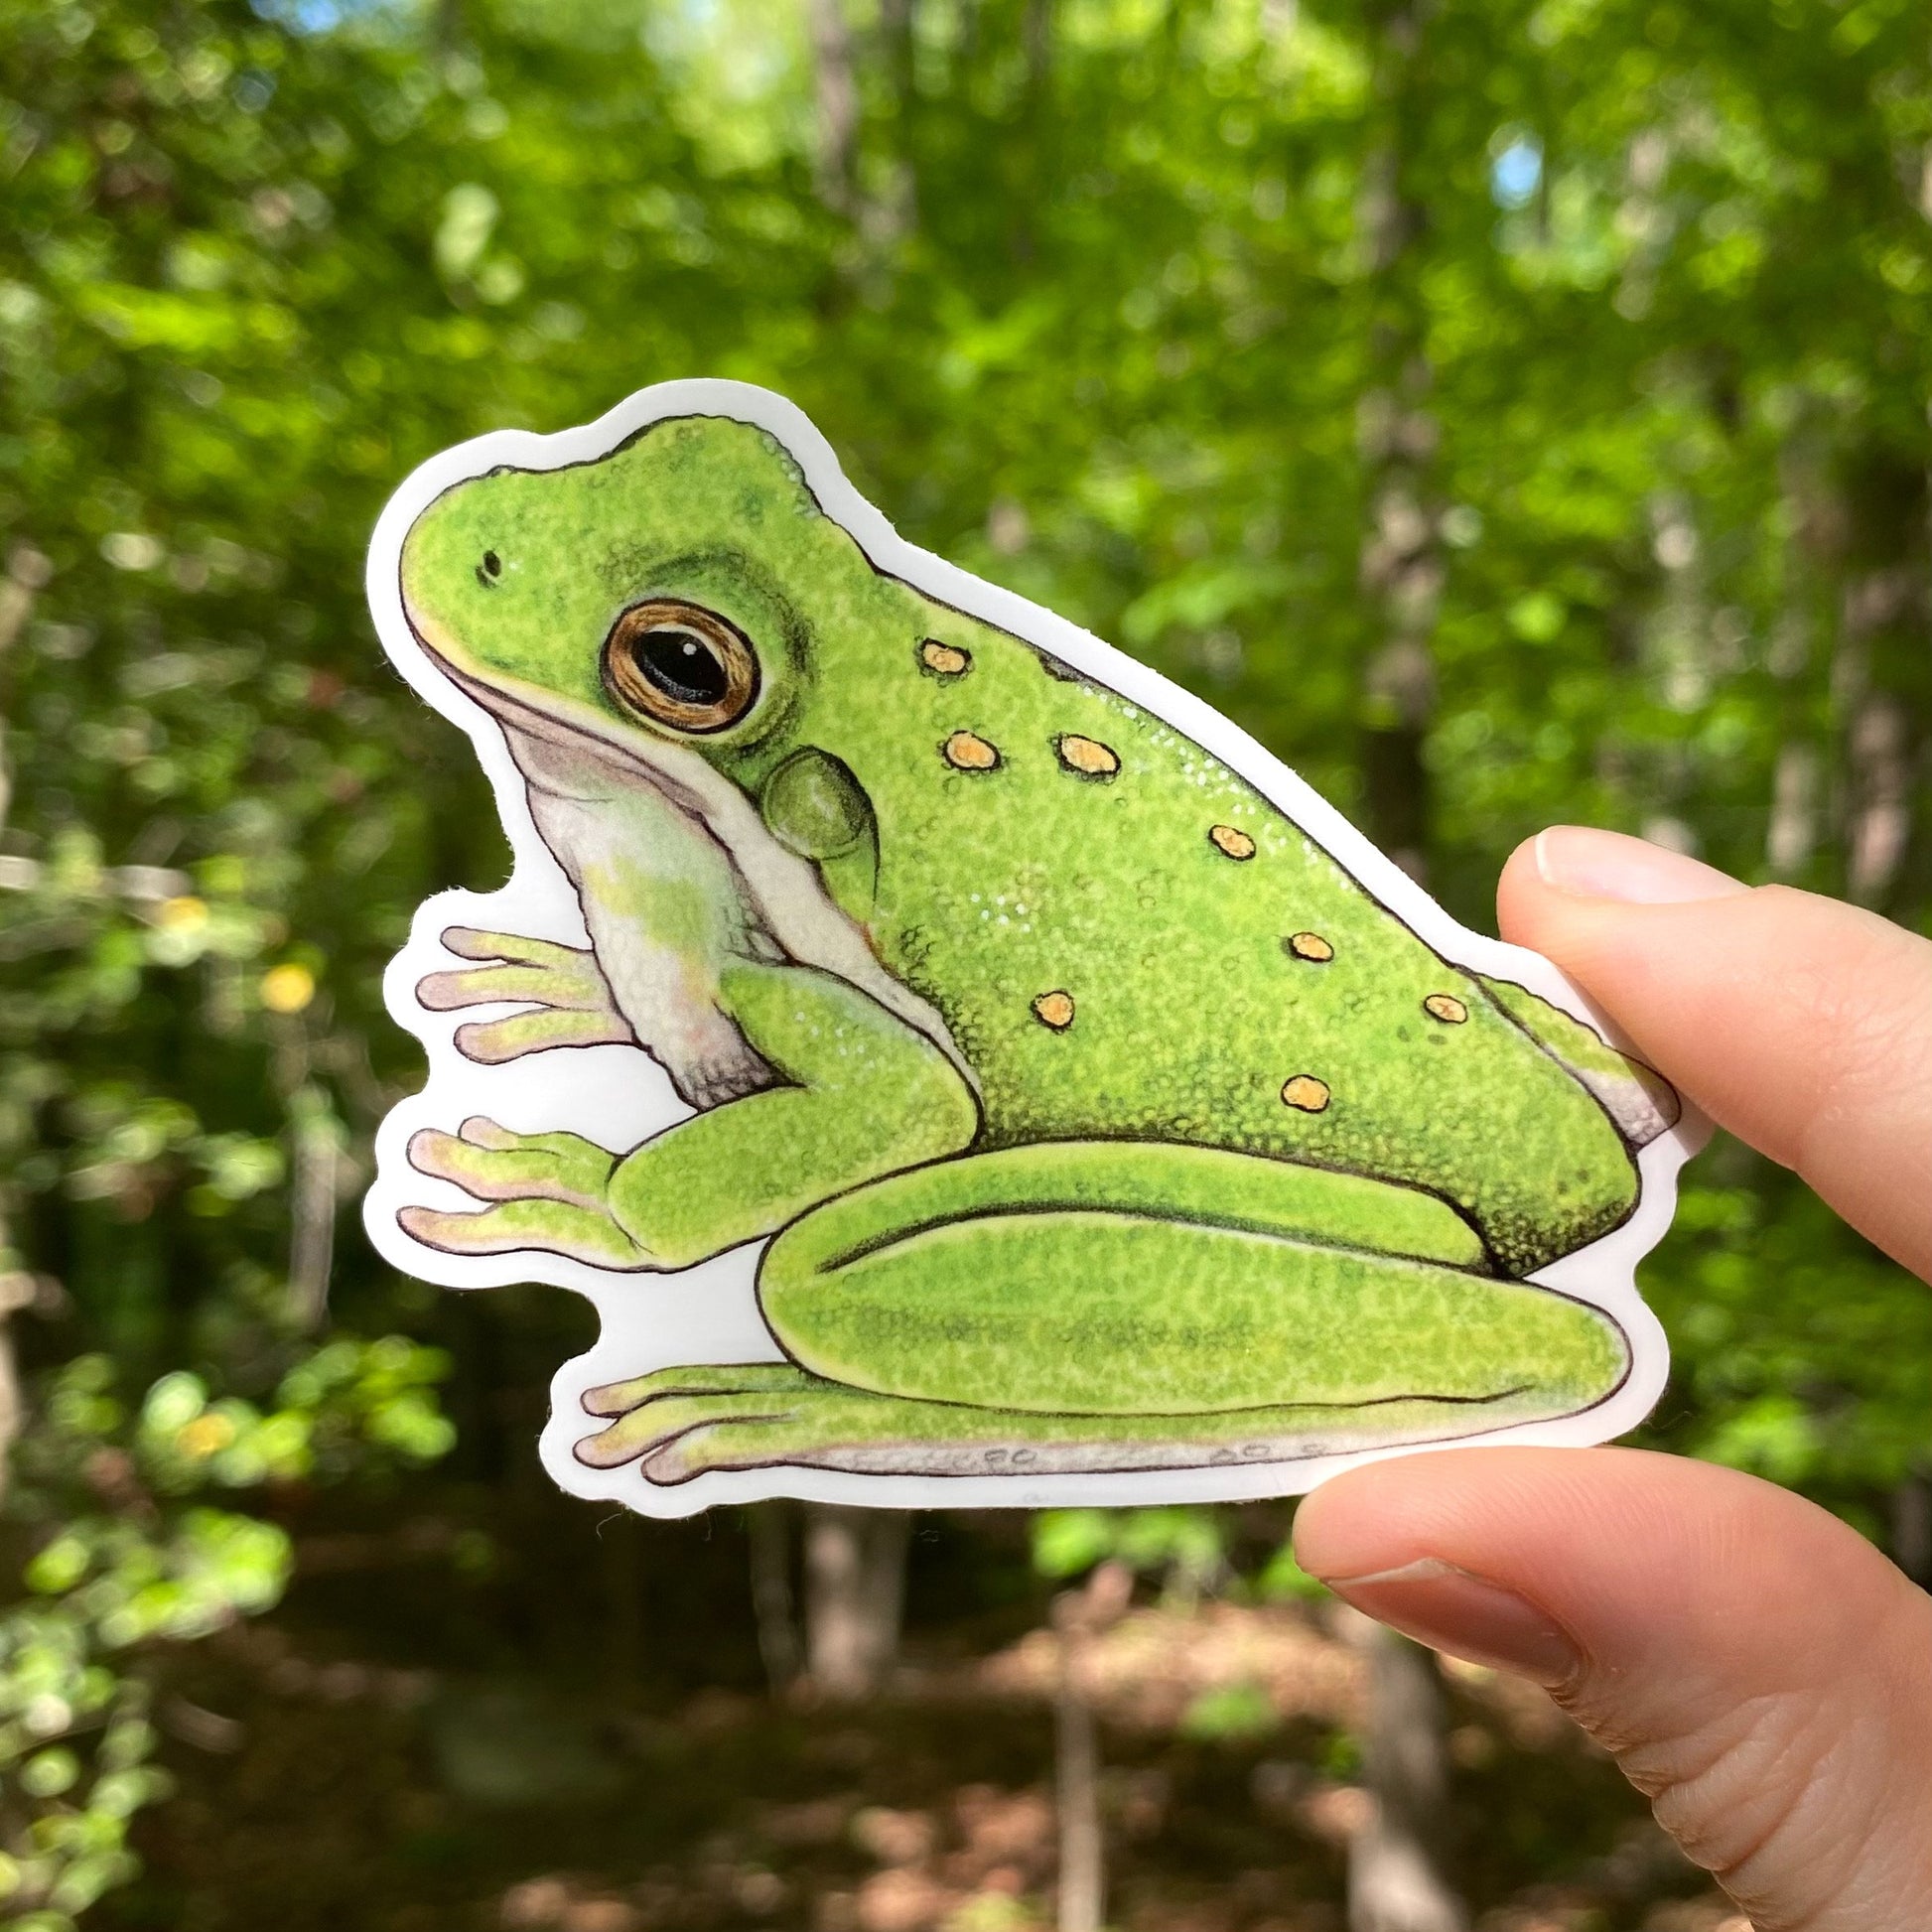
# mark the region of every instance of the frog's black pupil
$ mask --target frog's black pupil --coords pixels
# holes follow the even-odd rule
[[[726,668],[712,647],[692,631],[673,626],[649,630],[637,639],[633,652],[638,668],[656,689],[679,703],[702,707],[715,706],[727,696],[729,684]]]
[[[499,575],[502,567],[499,555],[493,549],[485,552],[483,559],[483,566],[487,575],[493,578]]]

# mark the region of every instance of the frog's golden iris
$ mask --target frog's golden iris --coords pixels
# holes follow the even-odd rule
[[[656,599],[630,606],[617,621],[604,647],[604,681],[613,698],[626,709],[672,731],[698,736],[724,731],[744,717],[756,701],[760,683],[758,654],[746,634],[721,615],[685,600]]]

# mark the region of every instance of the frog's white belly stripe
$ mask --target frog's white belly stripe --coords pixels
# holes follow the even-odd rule
[[[817,967],[855,986],[941,1047],[976,1093],[980,1083],[936,1009],[885,969],[862,928],[831,899],[814,867],[776,842],[744,792],[685,746],[646,738],[586,705],[507,680],[487,685],[457,668],[428,625],[417,633],[455,683],[495,717],[526,779],[538,830],[578,889],[596,955],[622,1015],[693,1105],[705,1106],[770,1081],[770,1072],[717,1006],[719,971],[731,951]],[[640,880],[683,883],[704,892],[718,924],[704,945],[679,949],[668,934],[648,932],[600,899],[594,881],[627,873]],[[736,1050],[720,1049],[717,1022],[738,1041]]]
[[[538,832],[577,890],[594,953],[618,1009],[637,1038],[666,1069],[682,1098],[702,1110],[772,1083],[773,1073],[718,1005],[719,974],[729,956],[777,952],[773,942],[750,925],[727,856],[695,823],[648,783],[612,787],[609,774],[593,761],[507,729],[511,753],[528,783],[528,799]],[[661,901],[671,894],[691,912],[677,931],[655,930],[636,910]]]

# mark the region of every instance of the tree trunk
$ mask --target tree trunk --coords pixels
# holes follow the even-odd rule
[[[814,1503],[805,1509],[806,1674],[814,1694],[833,1701],[856,1701],[876,1695],[884,1687],[897,1657],[902,1607],[905,1559],[910,1519],[908,1513]]]
[[[1773,796],[1766,841],[1766,858],[1770,872],[1781,880],[1802,875],[1815,849],[1819,789],[1819,762],[1815,746],[1804,740],[1793,738],[1780,745],[1773,771]]]
[[[1348,1874],[1348,1924],[1351,1932],[1466,1932],[1467,1912],[1441,1872],[1440,1862],[1448,1795],[1448,1773],[1440,1680],[1431,1654],[1352,1610],[1342,1611],[1349,1639],[1363,1659],[1367,1678],[1367,1718],[1364,1739],[1364,1782],[1374,1801],[1370,1815],[1351,1842]]]
[[[1357,213],[1357,241],[1369,270],[1369,333],[1376,377],[1358,405],[1358,438],[1369,505],[1358,574],[1375,623],[1360,694],[1366,829],[1391,859],[1420,882],[1427,874],[1431,813],[1425,748],[1437,698],[1433,640],[1444,577],[1438,515],[1428,485],[1439,426],[1427,406],[1433,375],[1424,346],[1414,282],[1416,243],[1425,230],[1425,212],[1408,191],[1416,129],[1426,124],[1428,103],[1419,96],[1428,71],[1421,58],[1425,0],[1398,0],[1379,14],[1373,54],[1373,116],[1378,124],[1364,168]],[[1366,1665],[1365,1781],[1374,1806],[1349,1848],[1350,1932],[1462,1932],[1465,1912],[1437,1865],[1447,1794],[1442,1709],[1433,1662],[1426,1654],[1349,1611],[1349,1627]]]
[[[791,1565],[793,1505],[784,1499],[773,1499],[752,1505],[748,1513],[753,1607],[759,1651],[773,1697],[785,1696],[797,1680],[801,1665]]]
[[[881,0],[880,25],[895,107],[896,182],[896,223],[899,232],[908,232],[917,224],[919,193],[918,150],[919,146],[914,0]]]
[[[7,1267],[11,1252],[4,1219],[0,1219],[0,1498],[5,1496],[9,1477],[9,1452],[22,1427],[22,1405],[10,1326],[11,1316],[36,1299],[40,1285],[25,1270]],[[0,655],[12,646],[30,616],[37,596],[54,574],[49,559],[29,543],[17,543],[8,556],[5,576],[0,578]],[[0,828],[4,826],[11,795],[11,774],[6,756],[4,719],[0,719]]]
[[[1784,722],[1774,764],[1765,854],[1768,871],[1777,879],[1802,879],[1819,851],[1829,785],[1823,747],[1813,733],[1810,685],[1818,639],[1829,631],[1832,589],[1842,558],[1847,517],[1842,498],[1833,485],[1826,429],[1815,409],[1801,409],[1779,455],[1780,506],[1787,533],[1783,546],[1781,608],[1766,652],[1766,667],[1789,694],[1782,703]]]
[[[820,201],[834,212],[850,216],[856,207],[856,172],[860,101],[852,38],[840,0],[808,0],[807,21],[812,53],[817,125],[816,186]]]
[[[1053,0],[1026,0],[1022,31],[1022,43],[1026,68],[1028,97],[1035,112],[1049,79],[1052,56],[1054,13]]]
[[[1371,837],[1414,878],[1425,877],[1430,811],[1424,749],[1437,698],[1432,643],[1443,580],[1438,517],[1428,499],[1427,473],[1438,439],[1438,424],[1426,406],[1433,374],[1421,345],[1409,260],[1424,225],[1423,211],[1406,194],[1407,153],[1419,109],[1414,99],[1423,10],[1414,0],[1383,15],[1375,50],[1374,90],[1379,132],[1364,164],[1356,217],[1358,242],[1370,271],[1369,338],[1376,374],[1358,407],[1358,444],[1364,465],[1369,515],[1360,553],[1360,583],[1372,609],[1376,634],[1364,668],[1361,715],[1365,814]]]
[[[1932,1589],[1932,1470],[1921,1468],[1905,1476],[1893,1493],[1891,1546],[1894,1560],[1906,1575],[1921,1586]]]
[[[1882,902],[1902,867],[1911,826],[1913,785],[1907,719],[1904,707],[1889,691],[1867,692],[1854,719],[1849,744],[1852,802],[1847,869],[1848,895],[1863,905]]]
[[[316,1331],[326,1323],[333,1265],[341,1164],[345,1137],[321,1088],[306,1082],[290,1097],[289,1114],[292,1149],[289,1300],[292,1313],[305,1331]]]
[[[1052,1600],[1051,1618],[1058,1642],[1058,1674],[1055,1699],[1055,1775],[1058,1845],[1055,1932],[1101,1932],[1105,1906],[1105,1843],[1101,1801],[1099,1741],[1089,1674],[1089,1651],[1094,1639],[1119,1620],[1131,1601],[1135,1576],[1124,1564],[1111,1560],[1098,1566],[1081,1588],[1063,1591]]]
[[[1853,575],[1846,584],[1837,648],[1832,667],[1832,695],[1839,718],[1845,720],[1844,814],[1846,895],[1863,904],[1882,902],[1902,867],[1912,823],[1912,762],[1909,723],[1899,698],[1873,681],[1873,657],[1880,634],[1906,618],[1923,594],[1923,577],[1912,565],[1893,563]]]
[[[598,1527],[598,1560],[604,1597],[603,1632],[608,1692],[620,1703],[628,1704],[638,1692],[640,1666],[645,1650],[643,1546],[639,1519],[627,1512]]]
[[[1105,1895],[1104,1845],[1099,1793],[1099,1758],[1095,1720],[1085,1681],[1088,1632],[1078,1615],[1059,1617],[1059,1677],[1055,1706],[1055,1779],[1058,1820],[1058,1872],[1056,1894],[1056,1932],[1098,1932],[1103,1920]]]
[[[1050,95],[1055,32],[1055,0],[1025,0],[1020,36],[1025,77],[1016,152],[1023,157],[1028,183],[1016,203],[1011,246],[1015,261],[1029,265],[1035,261],[1037,246],[1036,219],[1052,171],[1049,143],[1053,130]]]

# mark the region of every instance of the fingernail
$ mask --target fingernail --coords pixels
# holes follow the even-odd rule
[[[1426,1559],[1386,1572],[1323,1582],[1356,1608],[1431,1647],[1481,1664],[1501,1668],[1553,1687],[1571,1678],[1583,1664],[1580,1649],[1547,1614],[1517,1595],[1442,1560]]]
[[[1542,831],[1534,841],[1537,870],[1547,885],[1574,896],[1633,903],[1659,904],[1709,900],[1745,893],[1751,889],[1702,861],[1634,837],[1593,828],[1559,825]]]

